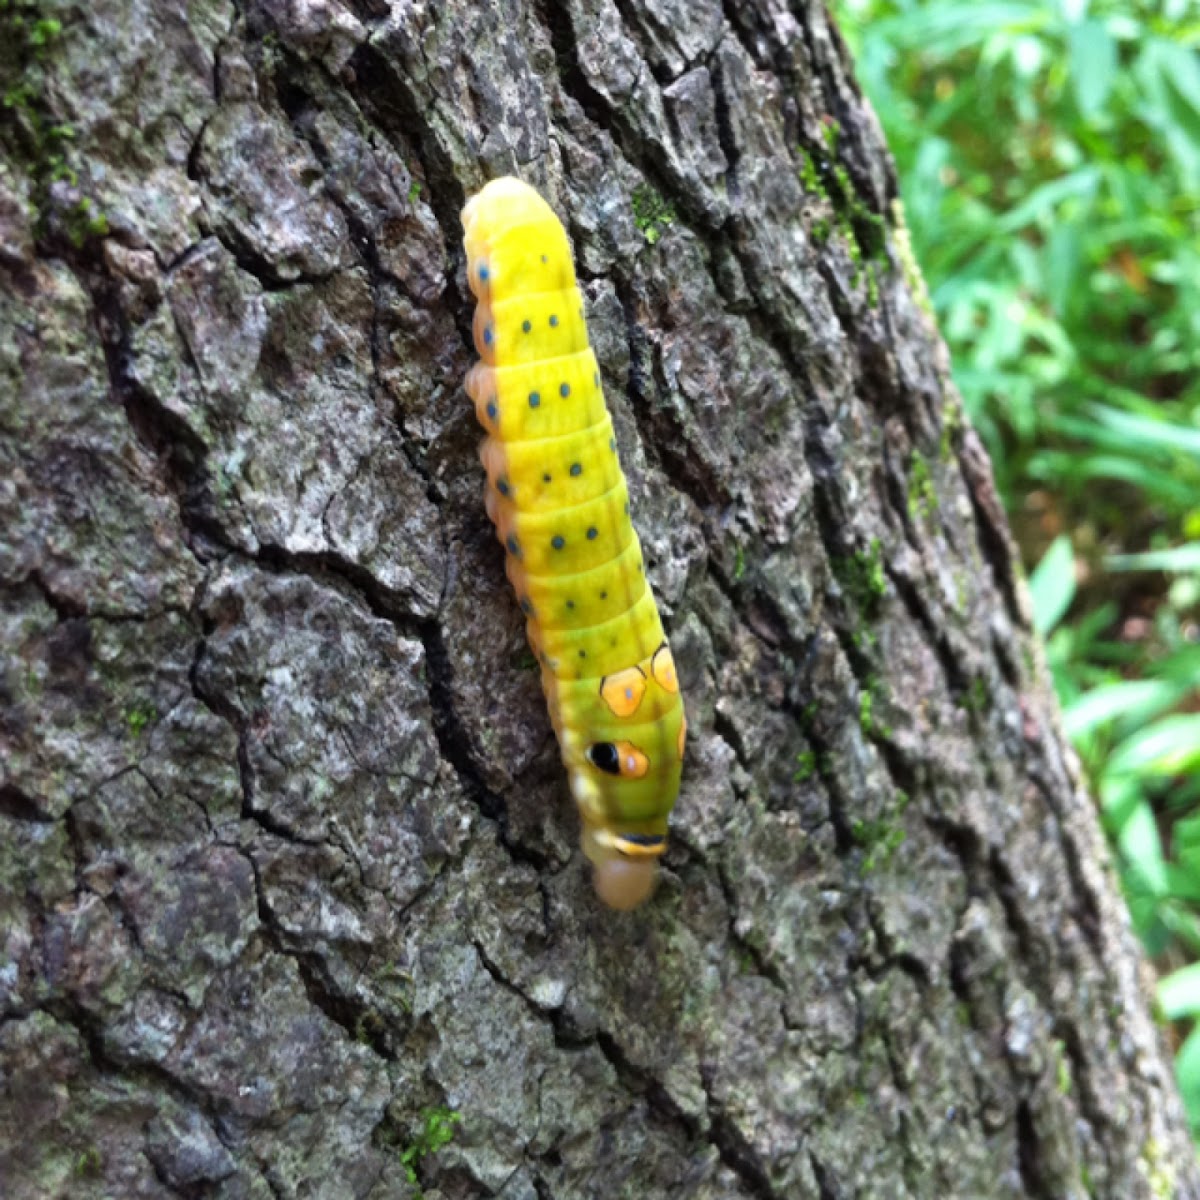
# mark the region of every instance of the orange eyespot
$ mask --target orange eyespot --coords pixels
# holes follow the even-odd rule
[[[593,765],[605,773],[624,778],[642,779],[650,770],[650,759],[638,747],[627,741],[595,743],[588,748],[585,755]]]
[[[663,643],[653,656],[651,667],[652,673],[656,681],[667,691],[673,693],[678,693],[679,687],[673,657],[667,644]]]
[[[678,737],[678,751],[679,757],[682,761],[684,755],[687,727],[686,716],[682,717]]]
[[[631,743],[626,741],[621,741],[616,744],[620,762],[621,776],[628,778],[642,778],[650,771],[650,759],[639,749]]]
[[[639,667],[635,666],[605,677],[601,682],[600,691],[601,696],[608,708],[618,717],[627,717],[633,715],[640,705],[646,691],[647,683],[645,674]]]

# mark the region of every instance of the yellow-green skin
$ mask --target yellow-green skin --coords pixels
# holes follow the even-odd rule
[[[583,848],[596,867],[596,890],[613,907],[632,908],[650,893],[679,787],[686,723],[674,667],[629,514],[628,493],[587,330],[565,228],[537,192],[514,177],[490,182],[462,210],[469,284],[478,301],[473,328],[480,361],[467,375],[466,386],[487,434],[480,453],[487,473],[486,505],[507,554],[507,572],[527,619],[528,638],[541,664],[543,688],[583,824]]]

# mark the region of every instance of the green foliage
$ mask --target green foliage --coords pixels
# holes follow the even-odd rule
[[[0,0],[0,78],[4,89],[0,96],[0,105],[14,125],[23,121],[40,121],[40,113],[35,113],[35,102],[39,94],[40,68],[48,48],[61,33],[61,22],[40,17],[38,0]],[[39,126],[33,133],[43,139],[51,130]],[[28,138],[30,130],[20,131]]]
[[[855,552],[852,556],[836,559],[832,564],[835,573],[858,613],[867,619],[876,614],[888,588],[879,539],[872,539],[867,550]]]
[[[435,1153],[453,1140],[455,1125],[461,1122],[461,1114],[445,1107],[434,1107],[423,1111],[421,1115],[422,1126],[415,1140],[401,1151],[400,1157],[408,1182],[415,1185],[419,1182],[416,1167],[424,1157]]]
[[[860,726],[864,734],[870,735],[873,728],[873,695],[871,691],[867,690],[860,693],[859,700],[859,710]]]
[[[865,852],[860,864],[860,874],[867,875],[886,866],[905,839],[906,835],[904,828],[884,820],[872,822],[855,821],[851,829],[851,836],[856,843],[864,848]]]
[[[822,198],[829,206],[832,215],[814,221],[812,233],[815,242],[826,243],[835,231],[841,235],[846,250],[855,268],[851,278],[852,287],[865,284],[869,304],[873,307],[878,303],[878,280],[875,261],[881,258],[884,245],[884,221],[859,196],[845,167],[835,159],[840,130],[837,122],[829,118],[824,127],[824,145],[818,153],[809,153],[801,146],[797,152],[800,163],[800,181],[805,192]]]
[[[793,782],[798,783],[805,782],[814,775],[817,769],[817,761],[815,752],[807,749],[796,756],[797,768],[793,774]]]
[[[76,134],[72,125],[54,120],[45,101],[45,65],[49,52],[62,33],[61,21],[41,15],[41,0],[0,0],[0,147],[27,168],[33,183],[33,205],[40,234],[45,232],[45,208],[52,184],[64,182],[74,188],[79,180],[67,157]],[[79,196],[62,212],[63,232],[76,248],[108,233],[108,220],[88,196]]]
[[[1051,545],[1041,561],[1032,573],[1029,581],[1034,614],[1034,623],[1039,633],[1044,635],[1058,624],[1069,608],[1076,594],[1075,559],[1070,540],[1066,535],[1060,535]]]
[[[1065,1043],[1060,1039],[1056,1039],[1050,1044],[1053,1055],[1057,1088],[1060,1094],[1065,1096],[1071,1093],[1073,1085],[1069,1062],[1068,1062]]]
[[[887,812],[880,818],[872,821],[856,820],[851,825],[850,834],[855,843],[865,850],[860,865],[860,873],[864,876],[885,867],[905,840],[907,835],[900,821],[910,802],[909,794],[898,789]]]
[[[135,705],[126,712],[126,719],[129,730],[134,737],[139,737],[147,727],[155,718],[157,714],[153,706],[149,705]]]
[[[1065,728],[1079,751],[1115,845],[1135,927],[1165,971],[1160,1000],[1169,1019],[1196,1024],[1178,1051],[1177,1070],[1194,1129],[1200,1131],[1200,631],[1200,17],[1192,0],[840,0],[839,19],[898,163],[907,225],[968,411],[988,444],[1026,562],[1039,563],[1030,580],[1037,627],[1047,638],[1047,658],[1063,706]],[[923,506],[916,462],[910,472],[910,509]]]
[[[909,515],[914,519],[925,520],[937,507],[937,494],[932,479],[928,463],[920,453],[914,453],[911,461],[908,486],[907,504]]]
[[[649,184],[641,184],[633,191],[632,202],[635,223],[649,245],[655,245],[666,229],[676,220],[676,213],[670,202],[664,198]]]
[[[86,1149],[75,1159],[74,1172],[78,1177],[89,1178],[98,1177],[101,1173],[103,1166],[103,1157],[100,1150],[95,1145]]]

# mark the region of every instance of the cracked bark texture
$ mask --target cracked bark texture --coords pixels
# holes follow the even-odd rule
[[[962,417],[905,248],[891,162],[827,13],[804,0],[443,0],[97,0],[42,4],[62,32],[24,62],[32,90],[0,167],[0,571],[3,632],[0,817],[0,1181],[9,1200],[32,1197],[814,1197],[1187,1197],[1200,1191],[1165,1047],[1148,1014],[1145,981],[1090,803],[1062,741],[986,457]],[[472,356],[457,211],[470,192],[505,171],[536,183],[568,222],[653,580],[683,674],[693,735],[664,887],[643,912],[614,916],[593,900],[541,695],[483,506],[473,415],[459,385]],[[459,1113],[452,1143],[402,1166],[434,1107]],[[37,130],[68,122],[74,183],[39,158]],[[107,235],[71,224],[83,196],[107,219]],[[674,208],[651,230],[642,211],[658,197]]]

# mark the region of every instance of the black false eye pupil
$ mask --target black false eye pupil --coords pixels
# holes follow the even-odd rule
[[[596,743],[591,746],[588,753],[592,762],[598,769],[614,775],[619,774],[619,758],[616,746],[612,743]]]

